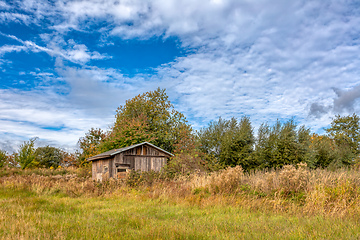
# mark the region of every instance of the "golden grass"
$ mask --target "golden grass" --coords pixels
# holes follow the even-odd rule
[[[111,196],[92,197],[84,196],[76,198],[56,195],[39,195],[33,192],[25,191],[0,189],[0,239],[358,239],[360,235],[360,224],[356,221],[351,219],[331,218],[319,215],[307,216],[297,216],[269,211],[251,211],[240,206],[228,205],[229,199],[223,196],[211,196],[211,205],[190,204],[186,202],[175,203],[159,199],[153,199],[136,190],[123,193],[112,194]]]
[[[0,239],[144,239],[358,239],[360,235],[359,215],[360,211],[360,172],[356,170],[342,169],[333,172],[325,170],[310,170],[304,165],[288,166],[276,171],[260,171],[249,174],[243,172],[240,167],[230,168],[209,174],[198,173],[169,180],[155,174],[133,175],[123,181],[110,180],[102,183],[93,182],[81,169],[41,170],[20,171],[16,169],[7,169],[0,172],[0,228]]]
[[[336,171],[320,170],[309,170],[303,163],[296,166],[285,166],[282,170],[270,171],[258,171],[250,174],[244,173],[239,166],[208,174],[204,173],[199,173],[186,176],[181,176],[175,179],[164,179],[159,175],[129,176],[131,179],[120,181],[111,180],[101,183],[93,181],[88,177],[79,177],[78,170],[54,170],[50,173],[43,174],[29,171],[25,174],[8,173],[15,170],[7,170],[8,174],[3,174],[0,178],[0,184],[4,189],[23,190],[34,192],[39,195],[48,195],[61,194],[72,197],[85,197],[108,196],[131,192],[135,189],[142,193],[142,197],[182,203],[201,205],[215,205],[220,201],[224,201],[228,204],[242,206],[249,209],[258,209],[300,214],[320,214],[338,217],[357,217],[360,213],[360,171],[353,169],[340,169]]]

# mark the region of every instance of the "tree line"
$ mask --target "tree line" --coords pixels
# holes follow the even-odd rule
[[[165,90],[159,88],[154,91],[146,92],[126,101],[124,105],[117,108],[114,124],[106,131],[101,129],[91,128],[78,142],[78,151],[74,154],[70,154],[57,148],[49,146],[34,148],[35,138],[25,142],[19,147],[19,151],[11,155],[7,155],[4,151],[0,151],[0,167],[5,164],[24,168],[70,166],[68,165],[84,166],[88,165],[87,158],[106,151],[147,141],[176,155],[169,162],[167,167],[168,171],[179,172],[187,172],[197,170],[215,170],[231,166],[240,165],[244,170],[249,171],[257,169],[279,168],[285,165],[303,162],[312,168],[335,168],[354,165],[358,162],[360,150],[360,118],[355,113],[348,116],[336,115],[330,125],[322,135],[314,133],[305,126],[298,126],[294,119],[282,122],[278,119],[272,126],[265,122],[259,127],[256,134],[249,117],[245,116],[239,119],[233,118],[228,120],[220,118],[195,132],[182,113],[176,110],[169,100]]]
[[[224,166],[232,166],[239,165],[246,170],[270,168],[279,168],[285,165],[296,164],[302,162],[306,163],[311,168],[335,168],[353,165],[357,163],[359,155],[360,131],[360,118],[355,114],[343,117],[339,115],[335,116],[329,128],[325,129],[326,133],[322,135],[311,133],[310,129],[305,126],[298,126],[293,119],[283,122],[278,120],[271,127],[268,123],[264,123],[259,127],[256,138],[254,135],[253,129],[249,118],[245,116],[238,120],[234,118],[227,120],[220,119],[211,123],[206,127],[201,129],[197,134],[201,151],[205,153],[208,159]]]
[[[0,149],[0,168],[5,166],[12,167],[18,167],[22,169],[33,168],[54,168],[65,167],[69,166],[76,165],[76,155],[67,152],[59,148],[50,146],[35,147],[35,144],[38,138],[32,138],[29,140],[24,142],[19,146],[19,150],[11,155]]]

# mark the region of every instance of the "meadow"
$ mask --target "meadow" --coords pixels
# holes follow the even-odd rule
[[[310,170],[304,165],[295,166],[287,166],[279,170],[244,173],[240,167],[231,168],[213,173],[199,173],[168,179],[156,173],[132,174],[123,181],[108,180],[100,184],[91,180],[86,169],[31,170],[3,169],[0,173],[0,239],[7,239],[226,239],[360,239],[360,172],[355,169],[339,169],[335,171],[321,170]]]

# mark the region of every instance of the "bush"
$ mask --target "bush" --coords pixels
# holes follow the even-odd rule
[[[160,172],[153,171],[145,172],[135,171],[133,170],[129,172],[126,177],[125,180],[126,185],[130,187],[147,186],[151,186],[155,183],[164,178],[164,175]]]
[[[243,170],[241,166],[238,166],[234,167],[229,167],[224,170],[220,170],[219,172],[214,172],[210,177],[209,189],[211,193],[234,193],[238,188],[242,182],[242,178],[244,175]]]

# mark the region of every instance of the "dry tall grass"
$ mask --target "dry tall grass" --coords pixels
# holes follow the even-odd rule
[[[319,169],[315,170],[309,170],[304,163],[296,166],[286,166],[280,170],[264,171],[259,171],[252,173],[246,173],[238,166],[209,174],[198,173],[173,179],[164,179],[161,174],[129,175],[128,179],[121,181],[110,180],[102,183],[98,183],[74,171],[55,170],[50,174],[42,174],[41,172],[24,174],[0,174],[0,186],[4,188],[29,190],[41,194],[65,194],[72,197],[83,196],[92,196],[126,194],[136,192],[141,196],[167,201],[183,201],[193,204],[234,204],[246,208],[282,211],[304,214],[322,214],[340,217],[347,216],[358,216],[360,212],[360,171],[353,169],[340,169],[336,171],[331,171]]]

